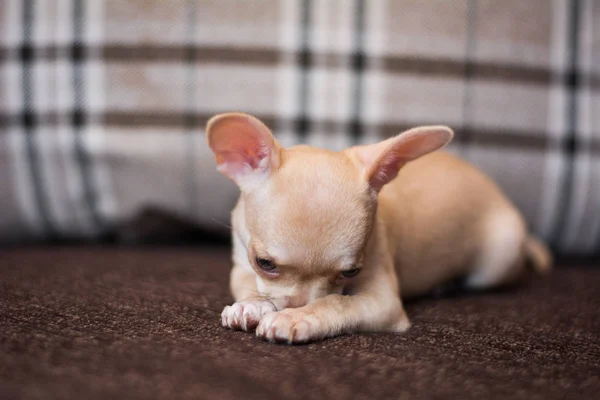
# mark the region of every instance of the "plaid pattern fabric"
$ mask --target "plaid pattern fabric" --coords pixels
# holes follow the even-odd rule
[[[600,0],[427,0],[253,0],[90,1],[78,0],[3,0],[0,7],[0,239],[71,237],[95,238],[149,206],[164,208],[210,229],[220,229],[236,199],[237,189],[218,173],[203,138],[203,125],[213,113],[236,110],[253,113],[266,122],[285,146],[302,142],[337,150],[358,143],[371,143],[418,124],[448,124],[458,133],[450,149],[489,173],[524,212],[533,230],[563,252],[589,254],[600,250]]]

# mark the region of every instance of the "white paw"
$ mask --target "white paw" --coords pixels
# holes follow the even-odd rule
[[[284,309],[284,310],[266,315],[262,319],[256,329],[256,336],[272,342],[303,343],[309,341],[323,338],[326,334],[320,329],[320,322],[314,315],[308,314],[297,309]]]
[[[269,301],[262,300],[250,301],[243,300],[235,303],[233,305],[225,307],[221,315],[222,323],[223,326],[231,329],[238,329],[246,331],[254,329],[266,314],[276,311],[275,306]]]

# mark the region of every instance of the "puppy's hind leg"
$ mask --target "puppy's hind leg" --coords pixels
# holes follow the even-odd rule
[[[500,212],[493,213],[485,222],[483,232],[484,239],[479,253],[475,258],[471,272],[466,276],[465,284],[467,288],[477,290],[495,287],[514,282],[520,276],[524,269],[523,247],[527,236],[525,225],[521,217],[516,210],[511,208]]]

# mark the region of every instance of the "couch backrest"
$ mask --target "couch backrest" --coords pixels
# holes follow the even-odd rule
[[[0,2],[0,231],[1,240],[58,237],[94,238],[150,206],[165,209],[208,229],[221,230],[236,199],[237,189],[215,171],[213,159],[204,142],[203,127],[209,115],[238,109],[261,117],[286,145],[302,142],[337,149],[357,143],[371,143],[419,124],[448,124],[458,133],[450,149],[477,164],[497,181],[525,214],[532,229],[562,251],[586,254],[600,250],[600,4],[590,0],[428,1],[391,0],[315,1],[305,0],[231,1],[82,1],[9,0]]]

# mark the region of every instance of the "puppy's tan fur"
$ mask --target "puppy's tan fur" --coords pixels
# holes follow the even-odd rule
[[[214,116],[207,125],[207,141],[215,154],[219,170],[236,182],[241,187],[241,196],[232,214],[234,267],[231,272],[231,289],[236,302],[222,312],[222,325],[233,329],[256,330],[256,335],[270,341],[303,342],[348,332],[365,331],[405,331],[410,325],[400,299],[423,294],[454,278],[464,277],[467,287],[483,289],[508,283],[520,275],[528,257],[541,272],[549,269],[550,257],[544,245],[528,234],[522,216],[491,180],[468,163],[438,150],[452,139],[450,128],[438,126],[416,128],[374,145],[353,147],[340,153],[304,146],[282,149],[264,124],[248,114],[232,113]],[[346,279],[341,273],[359,268],[358,275]],[[259,260],[268,260],[273,271],[264,271]]]

